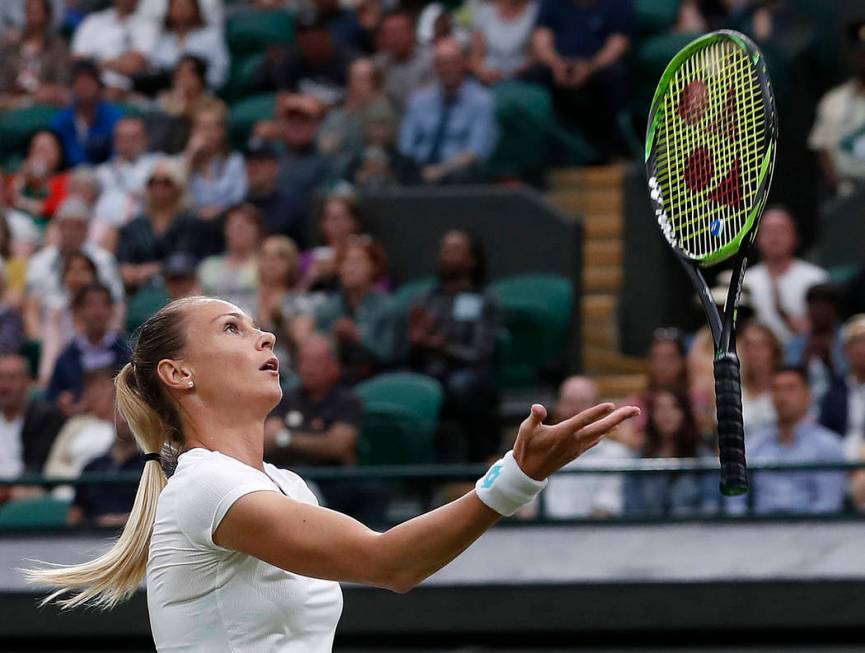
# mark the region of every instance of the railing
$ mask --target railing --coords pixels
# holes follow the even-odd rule
[[[600,465],[584,465],[560,471],[552,478],[552,489],[560,479],[577,477],[585,480],[616,476],[623,510],[614,510],[602,520],[610,522],[701,520],[757,518],[832,517],[851,517],[859,514],[846,500],[839,509],[814,515],[807,505],[798,511],[776,514],[754,509],[759,503],[760,482],[753,482],[749,494],[742,498],[730,499],[721,496],[718,490],[718,462],[708,459],[636,459]],[[390,507],[381,522],[394,523],[425,511],[436,504],[436,493],[451,483],[472,482],[486,472],[488,466],[475,464],[439,464],[431,465],[332,467],[298,467],[293,470],[307,480],[322,486],[332,482],[375,483]],[[58,486],[104,485],[137,484],[141,474],[128,472],[115,474],[88,474],[75,478],[46,478],[40,475],[27,474],[14,478],[0,479],[0,488],[10,485],[39,486],[49,491]],[[865,468],[865,462],[777,464],[755,461],[749,466],[752,482],[767,474],[795,473],[803,483],[801,475],[822,472],[850,472]],[[599,521],[597,514],[552,514],[547,505],[550,490],[541,494],[538,503],[508,522],[527,524]],[[664,497],[664,486],[684,483],[689,504],[685,507],[676,504],[675,497]],[[633,508],[647,499],[639,493],[652,491],[654,497],[643,509]],[[4,507],[0,506],[0,531],[9,529],[2,521]],[[590,492],[592,488],[582,487],[575,491]]]

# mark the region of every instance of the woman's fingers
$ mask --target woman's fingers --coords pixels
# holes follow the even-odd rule
[[[563,431],[571,432],[575,432],[603,417],[611,413],[615,407],[613,403],[605,402],[594,406],[571,417],[559,423],[556,428]]]
[[[540,404],[532,404],[529,415],[522,423],[520,427],[520,431],[530,431],[541,425],[547,414],[544,406]]]
[[[624,421],[640,414],[640,409],[633,406],[625,406],[617,409],[600,419],[579,430],[579,436],[582,438],[590,438],[603,435],[610,431]]]

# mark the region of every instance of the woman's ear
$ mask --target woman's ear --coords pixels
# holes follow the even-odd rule
[[[191,371],[178,361],[171,359],[162,359],[157,366],[157,374],[162,382],[171,390],[186,390],[189,386],[189,382],[192,378]]]

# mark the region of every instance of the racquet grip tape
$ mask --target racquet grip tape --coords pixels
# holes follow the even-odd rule
[[[739,360],[735,354],[728,353],[714,361],[714,369],[720,457],[720,488],[722,495],[733,496],[748,492],[748,480],[745,453],[742,401]]]

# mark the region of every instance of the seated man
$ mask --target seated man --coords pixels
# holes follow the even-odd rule
[[[110,368],[117,371],[130,360],[131,353],[128,343],[122,335],[110,328],[114,305],[111,294],[105,286],[95,283],[84,287],[75,296],[72,303],[74,320],[79,325],[80,331],[58,357],[45,398],[56,402],[67,416],[80,413],[83,408],[80,399],[84,386],[84,376],[87,371],[99,368]]]
[[[544,502],[546,516],[553,518],[607,518],[621,515],[624,504],[624,477],[618,474],[557,474],[552,477],[546,490]],[[588,377],[572,376],[561,384],[554,414],[555,422],[563,421],[599,403],[598,386]],[[626,446],[609,438],[605,438],[563,469],[567,469],[617,463],[632,458],[632,453]]]
[[[443,38],[435,45],[434,58],[438,81],[435,85],[417,90],[411,97],[402,125],[399,143],[401,153],[414,160],[421,169],[421,175],[426,183],[469,183],[480,179],[480,167],[492,154],[498,138],[498,129],[495,117],[494,101],[490,92],[474,80],[467,78],[468,62],[463,48],[454,38]]]
[[[245,153],[246,170],[248,182],[248,192],[246,200],[260,211],[263,218],[267,235],[280,234],[288,236],[303,250],[306,246],[306,206],[298,197],[289,194],[278,185],[279,172],[280,166],[278,149],[273,142],[261,139],[252,139]]]
[[[455,421],[466,453],[458,453],[457,457],[480,463],[497,450],[498,444],[494,413],[496,402],[494,371],[494,351],[499,323],[497,299],[483,289],[485,263],[480,243],[464,232],[456,230],[447,233],[442,239],[439,254],[438,285],[416,301],[409,316],[409,340],[408,363],[415,371],[432,376],[442,383],[445,393],[444,417]]]
[[[384,80],[384,89],[388,98],[398,110],[402,111],[406,106],[412,93],[435,80],[431,50],[417,45],[414,19],[407,10],[396,8],[382,17],[378,32],[378,46],[374,61]]]
[[[841,333],[849,369],[848,373],[836,379],[824,396],[820,408],[820,424],[841,436],[846,459],[851,460],[862,460],[865,444],[865,315],[856,315],[846,322]]]
[[[302,465],[351,466],[357,463],[357,442],[361,428],[362,406],[352,390],[340,384],[341,372],[339,357],[332,342],[324,335],[311,335],[300,343],[297,355],[297,370],[301,385],[286,393],[265,424],[265,460],[280,467]],[[384,496],[377,484],[359,480],[330,480],[318,482],[318,485],[328,507],[351,515],[366,522],[380,521],[384,513],[385,501]]]
[[[746,456],[750,463],[844,463],[844,455],[839,436],[807,418],[811,402],[807,373],[803,368],[788,366],[777,369],[773,377],[772,397],[777,415],[777,426],[754,434],[746,443]],[[846,475],[844,471],[830,471],[810,472],[790,471],[786,472],[760,472],[753,474],[752,486],[754,514],[809,514],[832,513],[840,511],[844,502]],[[729,501],[732,512],[744,512],[744,502],[740,496]]]

